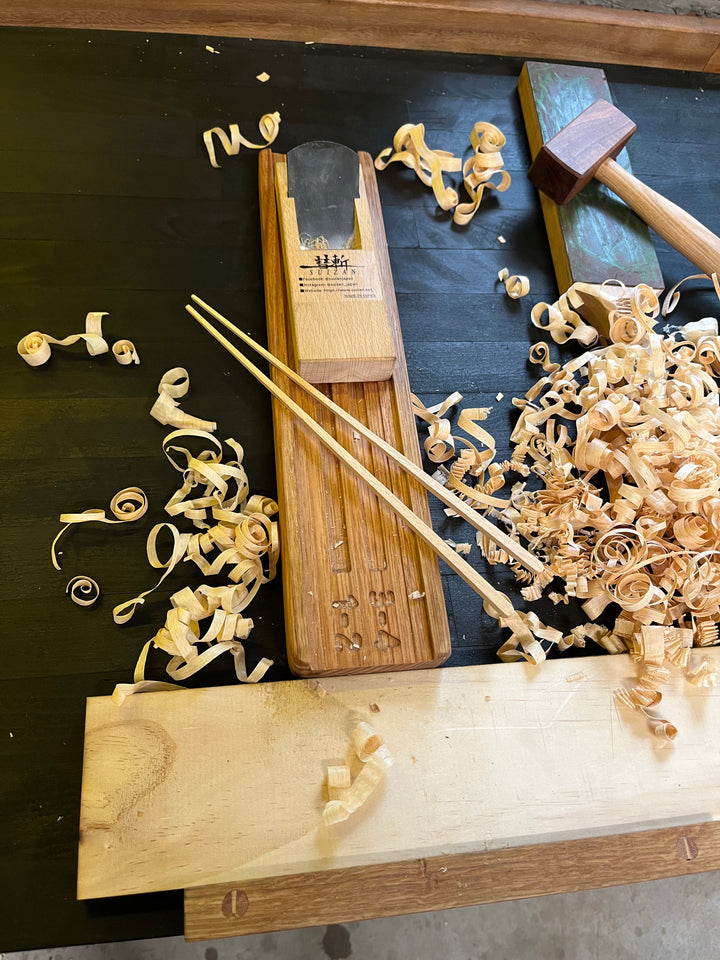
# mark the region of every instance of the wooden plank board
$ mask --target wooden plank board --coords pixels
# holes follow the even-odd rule
[[[662,67],[675,70],[719,70],[720,23],[705,17],[671,15],[533,0],[348,0],[340,4],[317,0],[275,0],[271,5],[261,0],[217,0],[208,8],[181,2],[176,4],[148,3],[143,0],[119,0],[110,6],[99,5],[93,0],[39,0],[28,6],[11,0],[0,0],[0,23],[12,26],[44,26],[87,29],[152,31],[360,45],[483,54]],[[482,29],[449,28],[450,23],[459,24],[482,21]]]
[[[564,293],[573,282],[600,284],[612,277],[632,287],[643,282],[656,289],[663,289],[664,283],[649,229],[628,206],[599,181],[593,180],[570,203],[560,206],[540,191],[540,198],[560,293]],[[530,61],[524,65],[517,85],[531,153],[533,159],[541,147],[595,100],[602,99],[612,102],[611,91],[603,70],[577,66]],[[631,173],[628,151],[624,148],[616,159],[619,164]]]
[[[663,829],[498,849],[493,851],[410,860],[376,866],[358,867],[258,880],[232,882],[185,890],[185,939],[192,941],[352,921],[599,888],[691,874],[720,869],[720,820]]]
[[[549,661],[539,669],[516,663],[415,672],[411,678],[393,674],[137,695],[118,708],[108,697],[88,699],[80,827],[78,894],[80,899],[231,882],[482,851],[703,822],[717,816],[720,765],[715,742],[720,715],[720,689],[693,689],[678,673],[666,689],[663,708],[681,732],[673,746],[651,737],[643,716],[616,712],[611,691],[635,679],[636,665],[625,655]],[[352,819],[331,828],[321,826],[325,765],[348,757],[348,733],[360,718],[372,721],[396,759],[386,781]],[[720,649],[702,651],[720,665]]]
[[[450,654],[449,629],[438,562],[432,551],[408,530],[384,504],[276,400],[273,411],[280,511],[288,662],[294,673],[304,676],[373,672],[440,665]],[[374,235],[376,256],[396,359],[390,380],[334,384],[325,386],[328,396],[420,466],[421,462],[403,347],[373,165],[368,153],[360,155]],[[276,208],[274,165],[277,156],[265,150],[260,157],[259,174],[264,271],[269,350],[286,363],[292,363],[290,322]],[[334,422],[329,412],[280,373],[273,372],[274,381],[420,517],[430,524],[427,496],[421,486],[346,425]]]

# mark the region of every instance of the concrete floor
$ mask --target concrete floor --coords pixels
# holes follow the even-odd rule
[[[172,938],[7,954],[1,960],[347,960],[470,960],[690,960],[714,960],[720,956],[720,872],[592,891],[377,920],[188,944],[179,938]]]
[[[609,7],[657,13],[706,16],[711,17],[720,17],[720,0],[549,0],[549,2],[558,2]]]

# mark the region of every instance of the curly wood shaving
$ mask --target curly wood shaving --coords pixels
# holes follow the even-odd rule
[[[542,486],[533,492],[518,484],[512,488],[510,503],[495,513],[545,561],[549,575],[565,582],[565,596],[577,596],[591,621],[613,605],[621,610],[611,631],[594,623],[573,630],[570,636],[553,639],[526,614],[522,616],[533,640],[505,642],[499,653],[502,659],[541,660],[548,642],[562,649],[585,642],[586,636],[612,652],[626,651],[643,666],[639,681],[631,690],[618,692],[618,703],[644,712],[661,702],[660,686],[670,668],[688,669],[691,647],[717,643],[720,602],[720,397],[715,377],[720,373],[720,340],[715,323],[701,323],[681,332],[682,340],[661,336],[653,330],[659,312],[657,294],[644,284],[629,291],[608,283],[591,303],[595,321],[603,309],[606,317],[598,326],[609,345],[590,350],[561,367],[549,368],[524,399],[514,401],[520,415],[512,436],[515,464],[529,461]],[[574,337],[584,320],[566,314],[575,307],[588,312],[589,295],[582,289],[569,294],[562,328],[554,331],[558,343]],[[546,584],[515,571],[526,600],[538,600]],[[470,451],[464,450],[450,471],[450,483],[473,469]],[[654,734],[665,741],[677,735],[670,721],[649,716]],[[480,468],[501,487],[510,465],[495,465],[490,457]],[[536,349],[534,358],[546,364],[547,352]],[[548,304],[540,304],[534,321],[548,312]]]
[[[451,539],[446,539],[445,541],[454,551],[460,555],[466,556],[470,554],[471,548],[471,544],[466,542],[462,543],[457,543]]]
[[[215,127],[204,131],[203,138],[211,165],[215,168],[219,168],[216,158],[213,135],[217,136],[223,149],[228,156],[238,155],[241,146],[251,149],[263,149],[273,143],[277,137],[281,120],[279,112],[263,114],[258,123],[259,130],[264,142],[259,144],[253,143],[244,138],[240,132],[238,124],[230,124],[228,128],[231,135],[229,137],[221,127]]]
[[[90,356],[97,356],[107,352],[109,348],[107,342],[102,335],[102,317],[106,316],[108,312],[89,312],[86,316],[86,325],[85,332],[71,335],[59,340],[45,334],[35,331],[22,338],[16,347],[20,356],[31,366],[38,366],[47,362],[51,355],[51,345],[62,346],[70,346],[81,340],[85,342],[86,348]]]
[[[347,792],[351,784],[351,771],[345,764],[340,765],[330,765],[327,769],[327,791],[329,800],[343,800],[347,797]]]
[[[92,606],[96,602],[100,595],[100,590],[99,586],[95,580],[83,575],[79,575],[72,578],[68,583],[66,587],[66,591],[75,604],[86,607]]]
[[[453,215],[454,222],[460,225],[468,224],[479,208],[485,189],[493,189],[503,193],[511,184],[510,174],[503,169],[504,163],[500,151],[505,145],[506,139],[500,130],[490,123],[477,122],[470,135],[473,151],[473,155],[467,159],[463,167],[463,182],[471,202],[457,205]],[[497,173],[501,173],[499,181],[494,183],[491,178]],[[498,238],[499,242],[504,242],[503,238]]]
[[[144,604],[145,597],[159,587],[166,578],[183,558],[191,535],[187,534],[182,534],[170,523],[161,523],[154,526],[150,532],[146,546],[148,561],[154,569],[164,569],[165,572],[154,586],[135,597],[116,606],[113,610],[113,618],[116,624],[124,624],[132,618],[138,606]],[[171,553],[167,561],[163,562],[158,558],[156,541],[159,533],[165,526],[169,529],[173,539]]]
[[[364,763],[384,742],[383,737],[375,731],[371,724],[361,720],[351,732],[351,744],[356,753],[357,757]]]
[[[549,348],[547,344],[541,341],[530,346],[529,351],[529,359],[531,363],[541,365],[544,371],[548,373],[554,373],[560,368],[560,364],[555,362],[550,361],[550,357]]]
[[[717,684],[717,671],[715,665],[707,658],[703,658],[702,662],[695,668],[686,674],[686,678],[688,682],[697,687],[715,687]]]
[[[411,399],[414,415],[424,419],[429,425],[429,434],[424,443],[425,453],[430,460],[436,463],[442,463],[453,455],[455,447],[455,440],[451,433],[450,421],[444,416],[452,406],[456,405],[463,397],[460,393],[454,392],[441,403],[429,408],[425,407],[416,395],[411,394]]]
[[[398,129],[393,138],[393,147],[382,150],[374,162],[376,169],[382,172],[390,163],[400,162],[414,171],[421,181],[432,188],[438,205],[444,210],[449,210],[457,206],[459,197],[455,189],[444,184],[442,172],[458,172],[461,168],[462,159],[454,157],[451,152],[430,149],[425,142],[425,124],[412,124],[408,123]]]
[[[523,275],[510,275],[508,268],[504,267],[498,273],[498,280],[504,283],[507,295],[513,299],[518,299],[528,294],[530,290],[530,283],[528,277]]]
[[[323,810],[322,817],[323,823],[327,826],[347,820],[349,816],[362,806],[384,778],[394,759],[380,737],[368,722],[363,721],[354,728],[351,734],[351,742],[358,758],[363,764],[361,771],[347,787],[339,787],[340,779],[344,783],[349,777],[349,769],[347,776],[342,771],[348,768],[328,767],[328,795],[331,787],[330,770],[338,771],[333,774],[333,787],[344,791],[343,795],[338,797],[331,796]]]
[[[115,358],[121,365],[140,364],[140,359],[136,349],[131,340],[117,340],[112,347],[112,351]]]
[[[696,619],[693,624],[695,632],[695,645],[702,646],[716,645],[719,641],[718,627],[718,623],[710,619]]]
[[[187,414],[180,409],[177,398],[182,397],[186,394],[189,387],[189,375],[186,369],[181,367],[176,367],[168,371],[162,376],[158,388],[158,397],[150,411],[151,415],[162,424],[172,426],[184,430],[198,430],[212,433],[217,427],[217,423],[210,421],[205,421]]]
[[[674,285],[667,293],[664,299],[662,307],[662,315],[667,316],[672,313],[679,303],[680,296],[679,287],[688,281],[699,279],[710,280],[719,299],[720,299],[720,279],[716,273],[710,275],[701,273],[685,277]]]
[[[147,553],[151,566],[165,571],[155,586],[113,609],[115,623],[127,623],[148,594],[155,590],[181,561],[192,561],[207,575],[214,575],[230,566],[227,576],[233,583],[219,587],[202,585],[193,591],[187,586],[173,595],[164,625],[144,646],[137,663],[133,684],[118,684],[112,697],[117,704],[134,693],[178,688],[168,684],[144,678],[149,649],[161,649],[171,657],[165,670],[176,683],[186,680],[227,652],[233,657],[236,676],[240,682],[257,683],[274,662],[263,657],[251,672],[247,672],[245,651],[242,641],[249,637],[254,621],[242,615],[261,585],[275,576],[279,552],[278,524],[272,518],[278,511],[278,504],[268,497],[249,495],[249,485],[242,463],[244,453],[240,444],[231,439],[226,441],[235,458],[223,463],[221,442],[205,430],[176,430],[165,438],[162,447],[171,464],[184,475],[184,484],[165,506],[172,516],[181,514],[203,533],[182,533],[171,523],[156,524],[148,536]],[[173,539],[170,556],[165,562],[158,557],[157,537],[165,527]],[[169,392],[183,395],[188,386],[180,375],[169,377]],[[207,447],[195,457],[188,446],[200,438]],[[203,487],[201,496],[187,497],[188,492]],[[211,515],[217,522],[210,526],[206,521]]]
[[[540,302],[534,305],[531,312],[531,321],[535,327],[548,333],[556,343],[562,344],[572,339],[576,339],[585,346],[590,346],[598,340],[598,333],[594,328],[584,323],[581,317],[570,305],[567,292],[554,304]],[[532,362],[544,362],[539,359],[535,360],[531,354]],[[537,351],[541,348],[537,345],[530,350]],[[547,372],[555,372],[559,366]],[[547,347],[544,355],[547,357]]]
[[[97,508],[91,508],[79,513],[60,514],[59,521],[65,525],[53,540],[51,547],[51,559],[55,570],[61,570],[58,558],[62,553],[58,554],[56,550],[58,542],[68,528],[74,524],[88,522],[100,522],[108,524],[127,523],[141,518],[147,512],[148,502],[146,495],[139,487],[127,487],[115,494],[110,504],[110,511],[115,519],[108,518],[104,510]]]
[[[673,724],[666,720],[650,717],[648,721],[649,728],[655,737],[662,741],[671,742],[675,740],[678,734],[678,730]]]
[[[248,498],[249,487],[246,474],[242,465],[243,449],[234,439],[225,442],[234,451],[236,459],[225,463],[221,462],[221,445],[214,437],[201,431],[176,431],[165,438],[163,448],[173,466],[182,471],[185,478],[184,484],[168,502],[165,510],[172,515],[182,514],[204,532],[200,534],[182,533],[171,523],[160,523],[151,530],[147,544],[147,555],[151,566],[166,571],[155,586],[115,608],[113,614],[116,623],[127,623],[147,595],[155,590],[182,560],[191,560],[208,576],[216,575],[230,565],[228,576],[250,600],[261,584],[267,582],[275,576],[279,550],[279,534],[277,522],[270,519],[277,513],[278,505],[268,498],[256,496]],[[194,458],[186,447],[176,445],[175,440],[200,436],[214,445]],[[168,528],[173,539],[170,557],[165,563],[158,558],[156,540],[162,528]],[[200,485],[204,487],[202,496],[185,499],[187,493]],[[185,455],[185,464],[181,466],[172,459],[169,450]],[[219,522],[210,527],[206,521],[209,511]],[[229,492],[229,481],[235,484],[234,492]]]
[[[135,668],[133,683],[120,683],[116,685],[110,698],[117,706],[121,705],[128,696],[138,693],[163,691],[172,692],[184,689],[178,685],[162,681],[144,680],[144,674],[148,655],[154,641],[148,640],[142,649]]]

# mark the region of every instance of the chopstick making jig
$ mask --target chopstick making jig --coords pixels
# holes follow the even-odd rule
[[[317,437],[319,441],[353,472],[477,593],[503,618],[517,614],[509,599],[489,583],[402,501],[328,433],[301,407],[257,367],[191,305],[187,304],[186,309],[236,360]],[[539,574],[545,569],[540,561],[423,471],[401,453],[306,381],[298,374],[194,294],[191,298],[200,306],[311,396],[375,445],[426,488],[497,544],[532,573]]]

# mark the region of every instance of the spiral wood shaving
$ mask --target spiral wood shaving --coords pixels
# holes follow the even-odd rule
[[[22,338],[17,345],[18,354],[29,366],[41,366],[50,359],[52,352],[52,345],[65,347],[74,345],[80,341],[84,342],[88,353],[92,358],[106,353],[110,350],[108,343],[102,334],[102,318],[108,315],[107,312],[92,311],[86,314],[84,333],[71,334],[60,340],[35,330]],[[117,340],[112,347],[112,354],[120,365],[139,364],[140,360],[134,344],[129,340]]]
[[[117,685],[112,698],[119,704],[130,694],[154,690],[178,689],[172,684],[144,678],[150,649],[159,648],[171,657],[165,668],[172,681],[183,682],[226,652],[232,656],[237,678],[242,682],[258,682],[273,663],[264,657],[249,674],[247,670],[243,642],[250,634],[254,621],[242,615],[261,587],[275,576],[279,556],[278,505],[272,499],[251,493],[243,464],[244,448],[232,438],[225,441],[232,454],[226,455],[221,441],[200,426],[206,423],[181,412],[175,400],[188,392],[189,378],[185,368],[172,368],[160,380],[159,393],[170,401],[160,422],[183,422],[187,425],[166,435],[161,447],[170,464],[182,475],[183,483],[164,506],[170,518],[183,518],[199,532],[182,532],[173,522],[156,523],[147,539],[147,559],[153,568],[164,571],[155,586],[116,606],[112,613],[116,624],[128,623],[148,595],[157,589],[180,563],[191,560],[206,577],[222,574],[231,582],[225,586],[184,587],[170,598],[171,605],[164,624],[144,646],[137,663],[133,683]],[[158,537],[171,536],[170,554],[164,561],[158,553]]]
[[[430,148],[425,141],[425,124],[403,124],[396,132],[393,138],[393,146],[382,150],[374,162],[376,169],[382,172],[390,163],[399,162],[413,170],[421,181],[432,188],[437,204],[445,211],[453,210],[453,221],[461,226],[469,223],[478,210],[485,190],[490,189],[503,193],[511,184],[511,176],[504,168],[504,162],[500,152],[506,141],[501,131],[492,124],[480,121],[475,124],[470,136],[473,153],[465,162],[448,151]],[[469,202],[460,204],[457,189],[444,181],[443,174],[457,172],[461,171],[464,185],[470,198]],[[494,175],[499,173],[499,180],[493,181]]]
[[[254,143],[246,139],[240,132],[239,125],[234,123],[228,125],[229,135],[220,127],[214,127],[203,132],[203,139],[211,165],[216,168],[220,168],[216,158],[213,136],[217,138],[225,153],[229,156],[237,155],[240,151],[241,146],[251,149],[258,150],[263,149],[273,143],[277,137],[281,121],[280,113],[276,112],[264,114],[258,122],[259,131],[263,139],[263,143]]]

